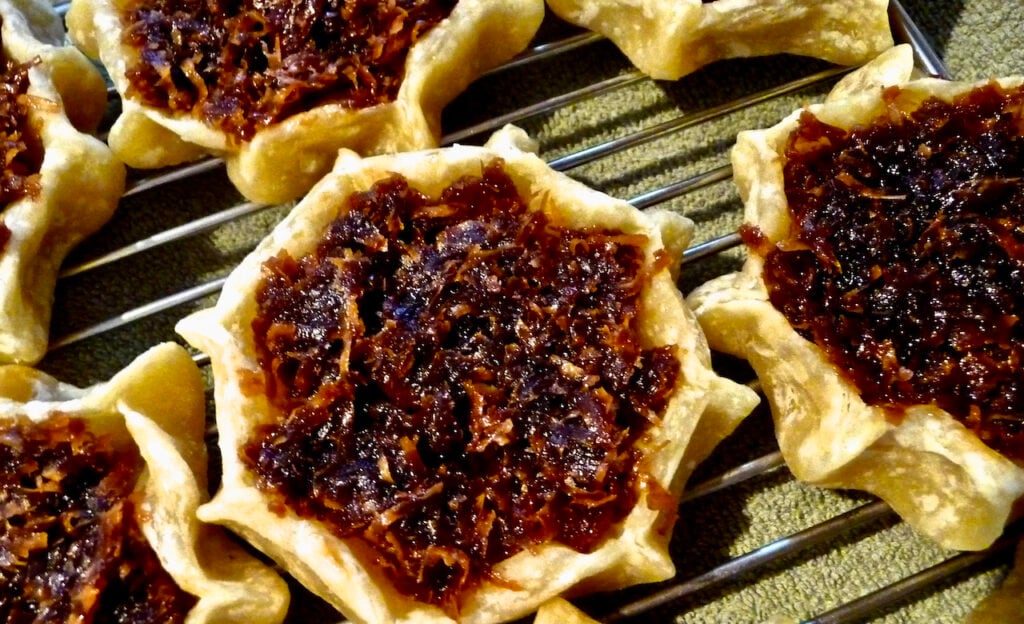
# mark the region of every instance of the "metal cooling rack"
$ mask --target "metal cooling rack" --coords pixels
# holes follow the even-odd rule
[[[133,228],[134,219],[144,220],[147,199],[207,184],[228,185],[220,160],[208,159],[183,167],[132,178],[120,212],[135,211],[111,226],[116,234],[100,233],[98,244],[88,243],[66,263],[59,283],[51,351],[41,367],[59,371],[91,351],[114,343],[135,352],[163,340],[174,340],[173,322],[195,308],[207,306],[220,291],[231,264],[210,275],[198,274],[171,282],[182,285],[165,293],[140,287],[140,300],[119,312],[104,312],[122,301],[106,305],[96,285],[119,274],[124,263],[143,262],[150,255],[186,241],[211,237],[242,220],[263,218],[268,231],[285,208],[231,200],[209,211],[193,214],[172,226]],[[583,608],[604,622],[662,621],[671,617],[683,618],[689,607],[713,601],[766,575],[783,573],[791,562],[864,538],[871,526],[899,524],[887,504],[869,497],[854,497],[843,511],[741,553],[718,556],[718,562],[693,574],[685,560],[679,560],[677,577],[669,582],[581,600]],[[695,110],[682,105],[666,117],[658,107],[644,109],[638,119],[626,118],[620,127],[593,130],[542,151],[552,168],[591,180],[585,168],[638,146],[670,140],[680,132],[697,131],[740,111],[788,97],[813,98],[848,70],[809,63],[810,72]],[[945,554],[939,561],[884,584],[874,591],[823,609],[803,623],[838,624],[864,621],[897,613],[917,597],[943,592],[964,575],[999,574],[1022,528],[1013,526],[991,549],[979,553]],[[528,103],[509,98],[494,109],[477,110],[473,93],[451,105],[457,112],[446,113],[443,143],[472,142],[508,123],[527,124],[543,136],[545,119],[614,92],[653,82],[621,61],[592,80]],[[721,504],[722,497],[735,499],[757,482],[792,483],[771,436],[763,425],[754,437],[761,439],[738,465],[715,464],[714,455],[681,500],[680,517],[693,509]],[[596,46],[609,46],[600,36],[555,25],[525,53],[481,79],[486,82],[516,72],[544,73],[546,65],[572,55],[588,57]],[[717,165],[693,172],[680,165],[681,174],[666,181],[653,174],[654,187],[627,197],[638,208],[687,202],[701,191],[730,181],[732,169],[719,156]],[[896,38],[913,45],[919,68],[927,74],[949,78],[946,67],[898,1],[891,1],[890,12]],[[733,232],[698,242],[685,252],[683,272],[737,250],[740,238]],[[102,312],[83,315],[88,321],[83,325],[66,309],[91,296]],[[724,201],[706,200],[715,208],[740,214],[738,198]],[[164,264],[173,253],[166,252],[148,263]],[[740,372],[738,379],[757,387],[749,373]],[[90,383],[106,375],[82,365],[98,378],[76,380]],[[778,119],[774,111],[763,121],[767,126]],[[195,360],[205,367],[209,359],[196,353]],[[155,270],[174,273],[173,266],[155,266]],[[290,622],[314,621],[294,614]],[[118,105],[116,93],[111,92],[111,109]],[[719,144],[724,153],[730,143]]]

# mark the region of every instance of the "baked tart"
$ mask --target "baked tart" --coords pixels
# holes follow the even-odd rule
[[[800,109],[772,128],[740,133],[732,155],[736,181],[746,209],[741,234],[749,253],[741,271],[711,280],[687,297],[713,348],[750,360],[771,406],[782,455],[797,478],[820,486],[867,490],[886,500],[909,524],[947,548],[972,550],[987,547],[1001,532],[1015,502],[1024,492],[1024,399],[1024,327],[1016,322],[1024,307],[1019,278],[1024,266],[1024,124],[1022,79],[1012,78],[973,83],[911,78],[910,49],[900,46],[855,73],[827,101]]]
[[[565,20],[606,36],[643,72],[657,79],[675,80],[717,60],[788,53],[818,58],[841,65],[860,65],[893,45],[887,12],[888,0],[843,0],[827,2],[815,0],[615,0],[548,0],[549,7]]]
[[[72,247],[102,226],[112,216],[124,187],[125,170],[103,143],[87,133],[94,131],[106,109],[106,87],[100,72],[78,50],[65,45],[62,21],[45,0],[9,0],[0,3],[0,137],[6,157],[0,183],[0,362],[36,363],[46,352],[54,290],[59,266]]]
[[[147,169],[173,165],[210,154],[224,158],[230,178],[244,196],[259,202],[282,202],[303,195],[332,165],[340,147],[371,155],[426,148],[439,144],[441,109],[481,73],[512,57],[529,43],[544,16],[543,0],[420,0],[307,3],[291,0],[279,3],[190,0],[73,0],[67,21],[71,39],[105,65],[123,101],[123,110],[108,135],[111,148],[131,167]]]
[[[200,524],[194,511],[206,498],[205,396],[202,375],[184,348],[170,342],[149,349],[110,381],[84,390],[64,384],[41,372],[15,364],[0,368],[0,560],[0,619],[6,622],[88,622],[273,624],[283,621],[288,603],[287,586],[277,574],[242,549],[219,527]]]
[[[464,146],[367,158],[343,150],[334,168],[230,276],[216,305],[181,320],[177,331],[211,358],[224,471],[223,485],[199,517],[234,529],[355,622],[499,622],[523,617],[557,594],[615,588],[669,578],[675,571],[667,550],[679,492],[690,469],[751,410],[758,398],[751,390],[713,374],[706,344],[674,283],[676,266],[693,228],[690,220],[669,211],[645,213],[557,174],[533,153],[537,146],[519,129],[507,126],[482,147]]]

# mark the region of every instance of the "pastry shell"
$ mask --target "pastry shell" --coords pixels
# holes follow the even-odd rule
[[[843,0],[827,2],[816,0],[716,0],[707,4],[697,0],[547,0],[551,9],[563,19],[606,36],[643,72],[657,79],[675,80],[717,60],[786,53],[815,57],[843,65],[853,65],[866,62],[893,44],[887,13],[888,0]]]
[[[647,262],[653,262],[658,249],[663,249],[677,261],[690,238],[692,222],[668,211],[642,213],[628,204],[589,189],[550,168],[532,153],[535,146],[519,128],[505,127],[483,147],[463,146],[363,159],[343,150],[334,168],[229,277],[216,307],[197,312],[178,323],[178,331],[192,344],[210,355],[214,372],[216,409],[224,464],[224,484],[212,501],[199,509],[202,520],[225,524],[262,549],[304,584],[356,622],[451,622],[440,608],[401,596],[369,561],[373,558],[357,541],[336,538],[314,519],[302,519],[289,509],[279,515],[268,509],[269,498],[239,459],[239,450],[257,426],[280,418],[265,396],[251,325],[256,309],[254,293],[262,277],[261,264],[284,249],[297,258],[311,252],[350,194],[365,189],[394,172],[405,176],[412,187],[431,197],[462,176],[481,173],[484,166],[498,157],[531,209],[543,210],[571,228],[596,224],[648,236]],[[716,375],[710,368],[710,352],[675,284],[674,267],[657,271],[641,296],[640,331],[642,346],[675,344],[681,364],[680,378],[661,421],[650,430],[644,463],[650,477],[677,496],[692,466],[749,413],[758,400],[753,391]],[[666,579],[675,573],[667,548],[674,511],[660,508],[643,492],[637,505],[605,543],[587,555],[552,542],[515,555],[497,565],[494,572],[512,583],[500,586],[486,581],[463,598],[459,622],[510,621],[536,610],[541,603],[564,592],[595,591]],[[700,444],[688,444],[696,435],[702,435]]]
[[[112,215],[124,190],[125,170],[104,143],[86,133],[94,131],[107,107],[106,83],[94,65],[76,49],[65,45],[62,21],[46,0],[0,0],[2,51],[12,62],[32,64],[28,71],[29,83],[28,141],[42,146],[43,158],[39,174],[39,191],[5,205],[0,219],[12,234],[0,256],[0,362],[36,363],[46,352],[55,284],[60,264],[73,246],[100,228]]]
[[[185,349],[174,343],[163,343],[144,353],[109,381],[86,389],[70,386],[36,370],[16,365],[0,366],[0,426],[14,418],[27,418],[40,423],[57,413],[83,419],[91,432],[108,436],[125,452],[139,452],[146,466],[135,487],[142,497],[135,514],[140,527],[164,568],[181,588],[199,598],[186,619],[189,623],[244,624],[274,624],[283,621],[289,601],[288,589],[282,578],[230,540],[221,528],[200,524],[194,511],[207,498],[205,396],[203,377]]]
[[[763,257],[750,253],[741,271],[716,278],[696,289],[688,298],[713,348],[747,359],[756,371],[773,412],[777,435],[784,459],[797,479],[821,486],[867,490],[887,501],[912,526],[945,547],[969,550],[985,548],[1001,534],[1015,500],[1024,494],[1024,468],[988,447],[948,413],[930,404],[907,407],[900,423],[895,425],[882,407],[867,406],[852,383],[833,365],[816,345],[800,336],[770,303],[762,277]],[[824,103],[812,105],[806,109],[827,123],[847,129],[870,122],[887,110],[881,96],[885,86],[899,84],[901,90],[895,105],[911,109],[930,96],[948,100],[977,86],[932,79],[910,80],[913,63],[910,47],[898,46],[846,78]],[[797,127],[800,110],[770,129],[740,132],[732,156],[736,182],[745,204],[745,223],[758,227],[771,244],[781,240],[789,232],[789,213],[783,186],[784,151],[789,134]],[[1004,86],[1019,85],[1021,78],[1001,80]]]
[[[554,598],[540,606],[534,619],[533,624],[599,624],[596,620],[592,619],[572,604],[564,599],[560,598]]]
[[[337,104],[321,105],[261,129],[245,143],[191,116],[176,114],[145,105],[128,94],[126,71],[139,54],[121,41],[124,28],[121,13],[130,2],[123,0],[73,0],[68,17],[69,36],[88,54],[102,61],[122,98],[123,110],[109,133],[109,144],[118,156],[132,168],[151,169],[177,164],[209,154],[224,158],[229,177],[242,194],[251,200],[269,203],[283,202],[303,195],[332,165],[341,147],[367,155],[436,147],[440,138],[440,116],[442,108],[483,72],[510,58],[527,46],[544,17],[544,0],[461,0],[447,17],[410,48],[400,89],[394,101],[356,110]]]

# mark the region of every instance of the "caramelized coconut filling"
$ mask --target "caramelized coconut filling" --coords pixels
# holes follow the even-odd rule
[[[792,224],[790,236],[773,247],[754,230],[745,231],[746,242],[765,258],[764,277],[772,302],[798,332],[817,343],[857,387],[868,404],[897,408],[918,404],[936,404],[964,423],[988,445],[1011,459],[1024,460],[1024,329],[1019,321],[1024,313],[1024,138],[1024,88],[1004,89],[992,83],[947,103],[933,97],[911,110],[899,110],[896,87],[884,93],[890,110],[871,124],[849,131],[825,124],[806,111],[786,147],[784,177]]]
[[[554,541],[585,553],[597,548],[634,506],[646,481],[636,443],[659,417],[681,371],[673,347],[641,348],[637,332],[639,297],[652,272],[642,249],[645,237],[597,228],[569,229],[528,208],[499,161],[486,166],[481,175],[460,179],[434,198],[423,195],[397,174],[352,197],[312,254],[296,259],[283,252],[265,263],[253,330],[269,398],[284,414],[279,422],[264,426],[242,449],[243,460],[278,501],[302,516],[318,518],[338,536],[362,539],[399,592],[456,613],[463,594],[484,580],[500,581],[492,567],[520,551]]]
[[[137,454],[115,450],[109,440],[89,433],[82,420],[57,414],[41,425],[22,419],[0,431],[0,605],[0,622],[116,622],[125,624],[183,622],[196,599],[179,589],[163,568],[138,526],[132,492],[143,467]]]
[[[42,147],[31,134],[28,118],[30,103],[27,93],[29,85],[28,70],[31,65],[15,63],[0,52],[0,147],[3,151],[5,161],[0,179],[0,209],[26,196],[35,197],[39,192],[39,173],[42,162]],[[0,251],[5,246],[11,232],[5,225],[0,224]]]
[[[133,0],[124,11],[124,43],[138,51],[138,62],[127,69],[128,95],[148,105],[178,113],[187,113],[244,141],[261,128],[321,104],[339,103],[351,108],[364,108],[394,100],[400,88],[408,49],[453,10],[456,0],[399,0],[391,2],[348,0],[262,2],[257,0]]]

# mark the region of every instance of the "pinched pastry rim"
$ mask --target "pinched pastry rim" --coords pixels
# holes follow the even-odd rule
[[[69,35],[86,53],[102,60],[123,100],[123,111],[111,129],[108,142],[121,159],[131,167],[147,169],[177,164],[209,154],[224,158],[230,179],[244,196],[255,201],[277,204],[303,195],[333,164],[340,147],[368,155],[437,147],[440,137],[441,109],[482,73],[515,55],[529,43],[544,17],[544,0],[460,0],[447,18],[436,25],[410,48],[401,85],[395,101],[355,110],[340,104],[321,105],[259,130],[250,142],[242,142],[188,114],[177,114],[147,106],[126,95],[129,83],[125,72],[138,53],[121,41],[123,29],[121,13],[129,0],[73,0],[68,17]]]
[[[550,168],[531,152],[536,148],[521,129],[506,126],[483,147],[463,146],[363,159],[343,150],[334,168],[230,276],[215,307],[194,313],[180,322],[177,329],[190,343],[210,355],[214,373],[217,419],[223,458],[223,485],[212,501],[199,509],[202,520],[226,524],[275,559],[296,578],[356,622],[449,622],[441,608],[415,601],[398,593],[376,567],[362,563],[374,558],[359,541],[336,538],[315,519],[302,519],[289,510],[277,515],[267,507],[272,499],[255,485],[255,477],[240,461],[240,448],[258,426],[281,417],[262,391],[263,378],[250,325],[257,311],[254,294],[262,278],[262,263],[284,249],[295,258],[311,253],[348,196],[395,172],[406,177],[412,187],[432,197],[463,175],[480,175],[485,165],[498,158],[531,208],[543,210],[569,227],[600,226],[647,235],[646,262],[654,262],[656,250],[663,249],[677,261],[690,238],[693,223],[680,215],[664,211],[643,213],[628,204],[589,189]],[[708,347],[675,284],[674,268],[657,271],[641,295],[639,329],[643,348],[675,343],[682,369],[660,425],[653,426],[646,443],[645,469],[659,484],[677,495],[692,467],[752,409],[758,398],[751,390],[713,374]],[[531,614],[543,601],[567,591],[584,592],[668,579],[675,571],[667,550],[674,510],[658,509],[643,491],[635,508],[618,527],[616,536],[588,555],[557,544],[547,544],[516,555],[495,566],[498,576],[520,586],[518,590],[485,582],[466,596],[460,611],[460,622],[500,622]],[[707,439],[687,447],[695,428]]]
[[[0,366],[0,426],[18,416],[42,423],[56,413],[82,419],[90,431],[110,436],[120,448],[136,447],[146,466],[135,488],[142,496],[135,518],[163,567],[181,588],[199,599],[186,618],[191,624],[277,624],[285,619],[290,595],[283,579],[232,541],[222,528],[200,524],[195,511],[208,498],[204,378],[185,349],[176,343],[162,343],[145,352],[107,382],[84,389],[65,384],[37,370],[17,365]]]
[[[35,63],[28,69],[29,133],[38,139],[43,151],[38,194],[28,195],[1,208],[0,220],[12,232],[6,248],[0,254],[0,362],[33,364],[43,357],[47,347],[54,290],[60,264],[73,246],[100,228],[112,215],[124,190],[125,170],[104,143],[86,133],[94,131],[106,109],[107,96],[104,80],[93,64],[77,50],[64,44],[63,24],[47,0],[0,0],[3,52],[15,63]]]
[[[741,272],[720,276],[697,288],[687,299],[713,348],[747,359],[756,371],[772,409],[778,440],[785,461],[798,479],[821,486],[867,490],[887,501],[910,525],[945,547],[968,550],[984,549],[1001,534],[1015,500],[1024,494],[1024,469],[987,446],[948,413],[930,404],[907,407],[901,422],[895,425],[882,407],[867,406],[856,389],[814,343],[801,337],[770,302],[762,277],[763,257],[749,253]],[[824,122],[847,129],[873,121],[887,109],[881,95],[885,86],[900,85],[898,100],[912,106],[932,96],[947,100],[981,85],[929,79],[910,80],[914,61],[909,46],[898,46],[846,78],[824,103],[805,108]],[[797,111],[771,129],[741,132],[732,153],[735,179],[745,206],[745,222],[758,228],[771,244],[787,236],[790,224],[783,179],[784,149],[802,111]],[[998,81],[1005,86],[1020,85],[1020,77]]]
[[[580,610],[573,604],[562,598],[553,598],[540,606],[533,621],[533,624],[599,624],[597,621],[590,617]]]
[[[546,0],[551,9],[563,19],[606,36],[643,72],[657,79],[675,80],[712,62],[724,59],[787,53],[815,57],[843,65],[854,65],[866,62],[893,44],[887,12],[888,0],[719,0],[706,4],[698,0]]]

